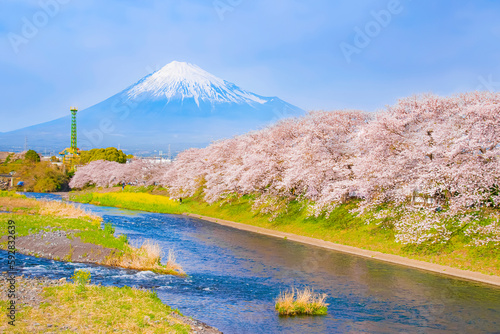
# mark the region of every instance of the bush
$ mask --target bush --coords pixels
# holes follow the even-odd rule
[[[54,179],[49,177],[45,177],[38,180],[33,188],[35,192],[54,192],[58,190],[59,186],[58,182]]]
[[[32,150],[28,150],[24,157],[25,161],[26,162],[31,163],[35,163],[40,162],[40,157],[38,153],[36,151]]]
[[[102,160],[113,161],[120,163],[126,163],[127,157],[122,150],[119,150],[113,147],[111,147],[104,149],[93,149],[89,151],[81,151],[80,156],[80,164],[86,164],[92,161]]]
[[[85,270],[75,270],[73,275],[71,278],[76,285],[77,283],[77,293],[80,293],[85,291],[86,287],[86,285],[90,283],[91,281],[91,274],[89,271]]]
[[[34,165],[26,165],[21,168],[16,176],[19,175],[24,184],[24,186],[27,191],[43,192],[53,192],[62,190],[67,187],[68,177],[61,168],[48,162],[41,162]]]
[[[106,223],[104,226],[104,230],[105,234],[112,235],[114,235],[115,231],[115,229],[112,225],[111,223]]]

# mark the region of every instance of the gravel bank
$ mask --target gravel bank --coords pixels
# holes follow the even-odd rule
[[[42,231],[38,233],[16,238],[16,246],[18,253],[56,260],[62,260],[75,262],[98,263],[102,263],[114,250],[100,245],[96,245],[89,243],[82,242],[80,238],[73,236],[77,231],[70,231],[55,230],[51,231]],[[3,236],[0,240],[1,243],[7,241],[7,236]]]

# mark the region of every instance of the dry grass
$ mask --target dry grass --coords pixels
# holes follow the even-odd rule
[[[78,284],[67,284],[62,286],[45,288],[43,293],[44,301],[39,307],[23,306],[17,315],[15,327],[8,325],[4,313],[0,317],[0,333],[86,333],[90,334],[99,333],[187,333],[192,332],[190,326],[177,319],[171,313],[176,312],[168,306],[163,304],[153,292],[126,287],[120,288],[89,285],[84,290],[78,291]],[[0,305],[3,310],[7,307],[7,301],[0,301]]]
[[[17,212],[30,213],[36,213],[40,207],[40,203],[34,199],[30,199],[18,197],[0,197],[0,210],[5,211]]]
[[[314,291],[307,287],[303,290],[293,289],[290,291],[282,292],[276,301],[275,307],[280,315],[298,315],[302,314],[311,315],[323,315],[327,314],[327,308],[328,304],[325,302],[327,295],[323,294],[314,293]]]
[[[166,267],[171,269],[172,270],[177,271],[181,273],[184,273],[181,266],[176,262],[176,258],[175,253],[172,249],[170,249],[168,255]]]
[[[7,211],[31,214],[37,213],[41,215],[62,217],[69,218],[86,218],[92,220],[102,220],[99,216],[94,215],[78,206],[63,202],[53,201],[38,201],[34,199],[18,197],[0,197],[0,210]]]
[[[100,224],[102,218],[91,213],[78,206],[63,202],[53,201],[36,201],[38,200],[10,196],[12,197],[0,197],[0,210],[21,212],[22,213],[38,214],[36,220],[37,224],[30,223],[18,226],[18,234],[25,235],[31,234],[32,230],[43,230],[42,226],[53,226],[56,221],[55,227],[62,230],[77,229],[81,231],[79,235],[86,242],[101,245],[108,248],[117,249],[101,264],[139,270],[148,270],[162,274],[186,275],[180,265],[176,263],[174,251],[170,250],[168,256],[166,264],[162,264],[161,260],[163,256],[162,251],[159,245],[146,240],[140,248],[133,247],[121,238],[116,238],[112,234],[101,233]],[[72,219],[81,219],[80,224]],[[29,215],[23,215],[26,219],[33,216]],[[23,220],[20,219],[16,221],[20,224]],[[87,233],[83,237],[81,233]],[[69,253],[67,260],[71,258]],[[44,221],[50,219],[49,223]],[[41,220],[45,222],[40,225]]]
[[[118,257],[111,257],[106,260],[105,264],[125,268],[140,270],[150,270],[154,272],[168,274],[181,275],[185,274],[180,265],[176,263],[175,254],[172,250],[169,250],[167,263],[164,266],[161,261],[163,253],[159,245],[149,240],[146,240],[139,249],[131,246],[130,245],[128,250]]]
[[[94,215],[80,206],[76,206],[68,203],[53,201],[40,201],[40,207],[39,214],[44,215],[50,215],[63,217],[70,218],[78,218],[87,217],[93,220],[102,220],[99,216]]]

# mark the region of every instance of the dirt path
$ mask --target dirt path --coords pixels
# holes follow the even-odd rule
[[[500,286],[500,276],[488,275],[476,272],[454,268],[422,261],[407,258],[395,255],[382,253],[334,243],[309,237],[292,234],[240,223],[194,214],[188,213],[182,213],[184,215],[205,220],[222,225],[275,237],[289,240],[346,253],[372,259],[424,270],[432,272],[493,285]]]

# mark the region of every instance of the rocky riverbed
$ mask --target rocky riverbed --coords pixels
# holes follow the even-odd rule
[[[98,245],[83,242],[80,238],[74,236],[78,231],[71,231],[53,230],[51,231],[42,231],[38,233],[16,238],[16,247],[18,252],[27,255],[42,257],[50,259],[78,262],[97,263],[103,263],[107,256],[114,252],[115,250]],[[7,236],[3,236],[0,240],[0,243],[7,241]]]
[[[30,278],[22,276],[17,276],[15,281],[16,283],[16,304],[25,305],[36,307],[40,305],[43,301],[41,293],[45,287],[60,286],[67,283],[65,278],[59,280],[55,280],[43,277],[35,278]],[[6,274],[2,273],[0,276],[0,300],[8,300],[8,295],[7,291],[9,286]]]

